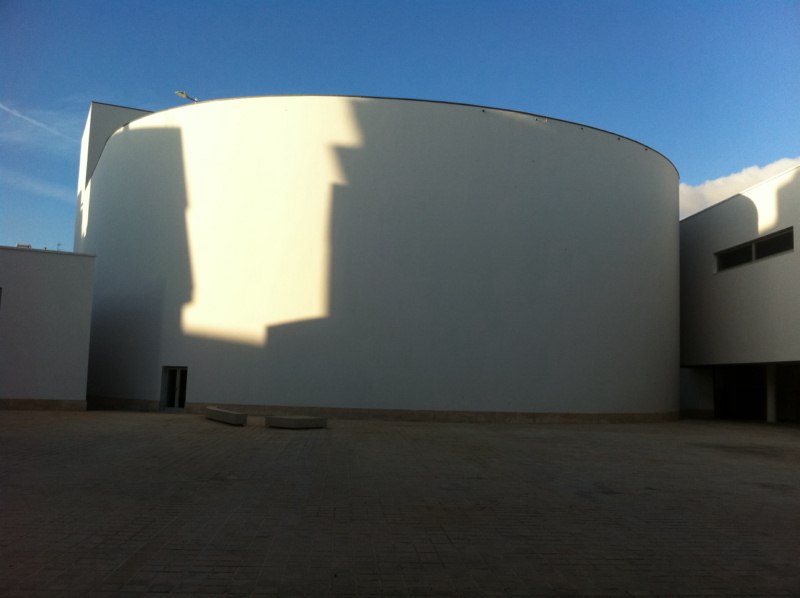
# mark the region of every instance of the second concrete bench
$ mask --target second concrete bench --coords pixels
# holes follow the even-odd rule
[[[247,414],[211,406],[206,407],[206,418],[216,421],[238,426],[245,426],[247,423]]]
[[[320,417],[300,416],[268,415],[266,418],[266,426],[276,428],[299,429],[308,429],[325,428],[327,425],[327,418]]]

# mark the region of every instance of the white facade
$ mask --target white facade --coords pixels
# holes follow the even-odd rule
[[[800,275],[800,253],[794,251],[794,235],[800,225],[800,165],[746,190],[681,222],[681,364],[686,367],[708,366],[683,373],[683,405],[685,409],[707,411],[714,409],[714,392],[718,398],[738,386],[751,395],[761,395],[762,406],[748,413],[768,412],[769,376],[783,389],[794,386],[789,365],[800,361]],[[787,413],[796,411],[793,389],[778,398]],[[724,255],[735,256],[742,251],[745,258],[726,268]],[[776,372],[764,368],[779,365],[787,366]],[[734,365],[747,367],[732,369]]]
[[[682,365],[701,365],[800,361],[800,252],[782,252],[721,271],[717,269],[715,254],[790,228],[800,231],[800,165],[681,221]]]
[[[14,408],[84,409],[86,405],[86,384],[94,270],[94,258],[90,256],[39,250],[0,247],[0,406]]]
[[[417,101],[340,97],[264,97],[203,102],[143,116],[113,133],[91,171],[97,140],[83,148],[79,208],[75,250],[98,255],[89,380],[89,396],[121,404],[159,405],[165,368],[187,368],[186,407],[208,404],[483,413],[615,414],[670,415],[678,410],[678,175],[669,160],[635,141],[592,128],[533,115],[480,107]],[[97,119],[104,106],[94,104],[91,118]],[[85,137],[95,140],[90,119]]]

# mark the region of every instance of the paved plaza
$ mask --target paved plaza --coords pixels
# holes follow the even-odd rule
[[[0,412],[0,596],[138,596],[162,594],[268,596],[706,596],[711,595],[800,596],[800,428],[757,424],[687,421],[650,424],[471,424],[330,420],[328,430],[265,429],[262,418],[251,417],[247,428],[231,427],[192,415],[110,412]]]

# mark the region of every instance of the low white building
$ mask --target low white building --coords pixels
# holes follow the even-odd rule
[[[678,173],[666,157],[631,139],[587,126],[535,115],[478,106],[375,98],[306,96],[248,98],[203,102],[152,113],[92,103],[82,149],[75,250],[98,256],[88,389],[90,405],[147,408],[197,408],[209,403],[255,408],[450,418],[665,418],[678,414]]]
[[[94,258],[87,255],[21,248],[0,247],[0,408],[86,409],[87,374],[94,271]]]
[[[681,222],[681,330],[682,410],[724,417],[765,418],[771,421],[800,421],[800,255],[795,250],[795,228],[800,227],[800,165],[748,189]]]

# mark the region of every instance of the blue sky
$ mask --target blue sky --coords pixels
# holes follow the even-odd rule
[[[592,125],[631,137],[660,151],[675,163],[686,186],[700,186],[703,182],[800,156],[800,1],[552,2],[516,1],[342,1],[314,2],[139,0],[0,0],[0,244],[71,249],[80,140],[90,100],[159,111],[183,102],[172,93],[181,88],[202,99],[273,94],[346,94],[417,98],[474,103],[531,112]]]

